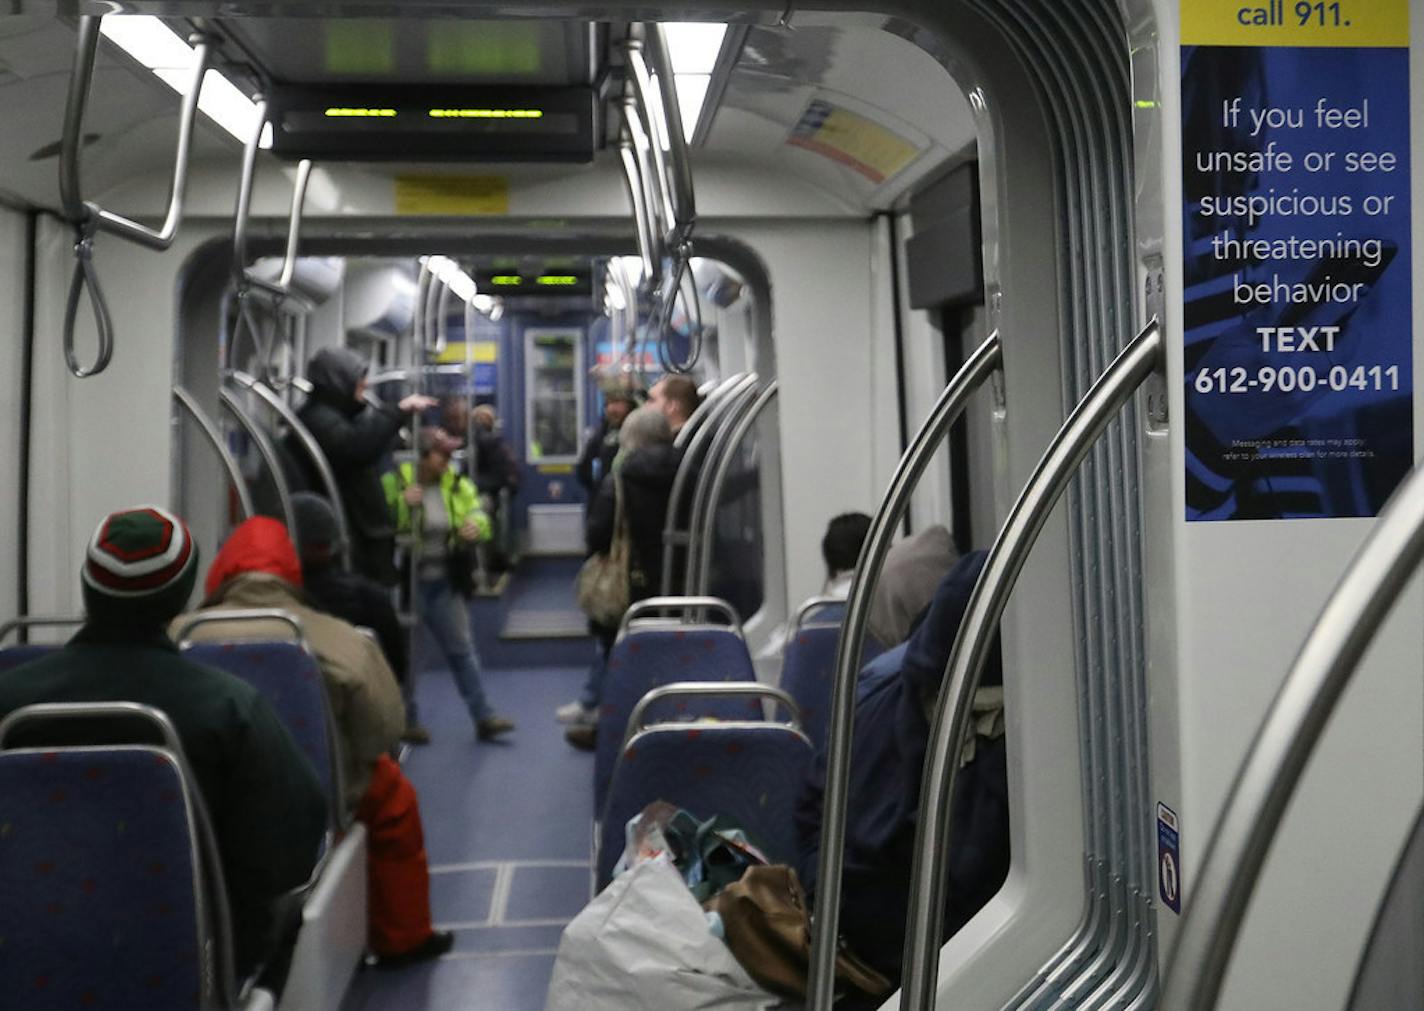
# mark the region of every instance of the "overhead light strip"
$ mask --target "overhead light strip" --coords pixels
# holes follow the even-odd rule
[[[180,95],[186,95],[194,51],[187,42],[158,18],[151,15],[122,14],[104,16],[100,22],[100,34],[118,46]],[[198,103],[199,110],[239,141],[245,143],[251,134],[257,112],[257,105],[220,72],[210,69],[205,73]],[[260,147],[271,148],[270,124],[264,131]]]
[[[690,143],[697,131],[711,77],[727,33],[727,25],[718,23],[682,23],[672,22],[662,26],[673,71],[685,138]]]

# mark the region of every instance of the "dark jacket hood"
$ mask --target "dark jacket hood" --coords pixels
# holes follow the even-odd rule
[[[974,551],[963,556],[943,578],[927,611],[909,640],[902,671],[903,677],[921,698],[934,698],[938,695],[948,659],[972,594],[987,556],[984,551]],[[981,685],[1002,685],[1002,664],[997,633],[992,651],[985,666]]]
[[[346,348],[328,347],[319,351],[309,361],[306,379],[313,385],[313,395],[321,401],[349,413],[357,413],[362,405],[354,399],[357,384],[367,371],[367,363],[358,353]]]
[[[681,459],[681,453],[671,445],[655,445],[636,450],[625,457],[619,465],[619,472],[625,482],[651,486],[664,485],[670,487],[676,475]]]

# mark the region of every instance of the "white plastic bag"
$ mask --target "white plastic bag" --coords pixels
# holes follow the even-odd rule
[[[722,941],[711,934],[704,914],[677,872],[664,856],[639,863],[617,878],[570,922],[563,932],[544,1011],[763,1011],[781,1006],[778,998],[755,985]]]

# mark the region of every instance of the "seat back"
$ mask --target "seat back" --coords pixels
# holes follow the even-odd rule
[[[624,748],[614,772],[599,830],[597,888],[605,887],[623,850],[626,823],[653,801],[662,800],[689,810],[701,819],[720,814],[741,826],[773,862],[794,863],[797,850],[794,822],[794,804],[814,753],[808,739],[793,726],[777,723],[737,723],[657,724],[640,731]]]
[[[29,705],[0,720],[0,866],[0,991],[9,1003],[35,1011],[93,1006],[201,1009],[231,1007],[232,982],[226,905],[216,847],[172,725],[157,710],[129,703]],[[77,720],[117,720],[144,722],[165,745],[133,744],[9,747],[6,739],[68,739]]]
[[[4,673],[32,660],[46,656],[62,647],[57,644],[18,644],[9,646],[0,647],[0,673]]]
[[[812,624],[803,626],[786,642],[780,685],[796,702],[801,718],[803,729],[817,751],[823,747],[830,709],[836,655],[841,629],[839,625]]]
[[[316,771],[331,804],[333,826],[339,824],[342,799],[342,788],[333,719],[318,661],[306,648],[296,642],[241,640],[226,642],[183,643],[183,654],[190,660],[223,670],[250,684],[266,699]]]
[[[608,658],[598,716],[594,778],[595,812],[601,811],[630,716],[638,701],[651,689],[676,682],[689,681],[709,682],[756,681],[755,673],[746,644],[736,630],[722,625],[658,625],[629,629],[615,641]],[[647,715],[650,722],[709,717],[726,720],[762,720],[761,702],[756,699],[687,698],[663,703]]]

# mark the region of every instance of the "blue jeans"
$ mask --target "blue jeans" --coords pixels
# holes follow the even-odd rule
[[[445,657],[457,687],[473,719],[477,723],[492,716],[493,712],[486,699],[480,679],[480,668],[470,629],[468,611],[464,600],[452,590],[447,579],[418,580],[418,602],[421,619],[432,634]]]

